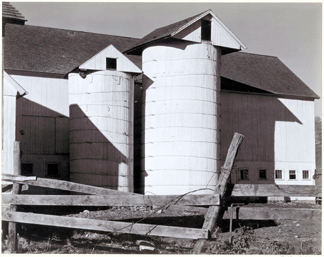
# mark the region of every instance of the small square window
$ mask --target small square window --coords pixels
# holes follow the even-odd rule
[[[239,179],[242,180],[249,180],[249,173],[248,169],[240,169],[239,172]]]
[[[259,180],[266,180],[267,178],[267,173],[265,169],[260,169],[259,172]]]
[[[201,20],[201,38],[202,40],[211,41],[211,21],[203,20]]]
[[[303,179],[309,179],[309,170],[303,170],[302,176],[303,174]]]
[[[275,170],[275,179],[283,179],[282,174],[282,170]]]
[[[109,69],[116,70],[117,66],[117,59],[115,58],[106,58],[106,67],[107,71]]]
[[[58,164],[47,164],[47,176],[50,178],[54,178],[59,177],[58,166]]]
[[[33,175],[33,164],[31,163],[22,163],[21,166],[21,175],[25,176],[29,176]]]
[[[295,180],[296,178],[296,171],[294,170],[289,170],[289,179],[291,180]]]

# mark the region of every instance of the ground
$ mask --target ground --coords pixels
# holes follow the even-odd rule
[[[304,220],[233,220],[232,244],[230,243],[229,220],[222,220],[213,238],[208,241],[203,249],[203,253],[236,254],[240,253],[255,254],[321,254],[321,220],[316,221]],[[113,233],[104,233],[92,231],[86,231],[31,225],[18,225],[18,253],[74,253],[78,254],[93,253],[146,253],[139,249],[140,242],[152,243],[155,249],[152,253],[174,254],[182,253],[187,254],[192,252],[195,240],[143,236]],[[119,220],[148,223],[157,223],[163,225],[171,225],[201,228],[204,220],[202,216],[194,216],[188,212],[181,217],[169,217],[153,208],[137,207],[114,207],[109,209],[75,209],[67,208],[63,210],[56,209],[56,212],[65,212],[64,215],[94,219]],[[278,203],[274,204],[264,204],[269,207],[293,208],[295,212],[300,208],[322,208],[317,204],[295,203]],[[3,237],[2,252],[7,252],[7,240]],[[47,208],[42,210],[38,208],[39,213],[49,213],[54,211]],[[171,216],[179,216],[177,212],[171,212]],[[142,221],[141,217],[149,217]]]

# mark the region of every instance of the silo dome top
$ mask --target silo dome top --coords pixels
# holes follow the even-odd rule
[[[231,52],[246,49],[245,45],[231,32],[211,10],[207,10],[207,11],[183,20],[155,30],[147,35],[137,42],[129,49],[123,53],[141,55],[142,50],[149,45],[168,39],[177,39],[200,43],[203,41],[210,41],[213,45],[222,47],[227,49]]]

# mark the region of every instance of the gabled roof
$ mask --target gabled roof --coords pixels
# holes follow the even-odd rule
[[[99,70],[106,70],[106,58],[112,58],[117,60],[117,65],[116,70],[119,71],[133,73],[142,73],[141,69],[140,69],[124,55],[113,46],[114,45],[109,45],[109,46],[79,66],[80,69]]]
[[[222,67],[221,76],[227,79],[234,81],[277,95],[297,97],[316,98],[320,97],[315,93],[284,64],[276,57],[247,53],[237,52],[222,56]]]
[[[231,37],[237,41],[237,43],[241,46],[241,50],[246,48],[242,42],[229,30],[211,10],[206,11],[199,14],[180,21],[157,29],[147,35],[130,47],[125,53],[137,53],[137,50],[142,48],[146,45],[153,42],[172,37],[179,33],[192,24],[208,15],[212,15],[213,18],[225,29],[227,33],[229,33]]]
[[[7,18],[20,20],[25,21],[27,21],[23,15],[14,7],[8,2],[2,2],[2,17]]]
[[[24,71],[37,73],[58,74],[63,76],[70,72],[108,46],[112,44],[120,51],[127,49],[131,45],[138,41],[138,39],[127,37],[115,36],[93,33],[35,26],[6,24],[6,34],[3,40],[4,64],[4,69],[9,71]],[[128,56],[128,58],[138,66],[141,67],[141,58],[137,56]]]

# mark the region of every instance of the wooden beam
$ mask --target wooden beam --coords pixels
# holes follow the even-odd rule
[[[154,205],[159,206],[164,206],[169,204],[178,205],[219,205],[219,195],[187,195],[183,196],[175,195],[126,195],[128,196],[116,195],[76,195],[8,195],[2,195],[2,203],[7,204],[11,203],[18,205],[42,205],[49,206],[53,205],[66,206],[150,206]]]
[[[24,176],[8,174],[2,174],[2,180],[6,181],[15,182],[23,182],[25,183],[27,181],[34,181],[38,178],[35,176]]]
[[[322,197],[322,190],[320,186],[306,185],[287,185],[265,184],[235,184],[234,186],[230,185],[226,191],[231,192],[231,196],[251,196],[249,197],[256,196],[260,197],[275,196],[279,197],[288,196],[292,196],[315,197]]]
[[[129,192],[124,192],[111,189],[109,189],[98,187],[87,185],[77,183],[61,180],[41,178],[36,178],[38,179],[34,181],[30,181],[27,179],[24,180],[26,181],[17,181],[17,183],[26,184],[31,186],[35,186],[49,188],[62,190],[80,193],[97,195],[141,195]],[[3,180],[10,181],[14,181],[12,176],[7,176],[7,174],[3,174]],[[27,178],[29,177],[27,177],[19,176],[23,178]]]
[[[64,217],[62,216],[17,212],[2,213],[2,219],[7,221],[31,224],[44,225],[77,229],[111,232],[124,233],[143,235],[160,236],[165,237],[186,238],[190,239],[207,238],[209,234],[207,230],[192,228],[188,228],[169,226],[154,225],[134,223],[113,221],[97,220],[82,218]]]
[[[301,208],[283,208],[263,207],[235,207],[239,210],[233,212],[232,218],[235,219],[237,218],[241,220],[301,220],[320,221],[322,212],[321,209]],[[231,215],[229,209],[223,214],[223,219],[230,219]]]
[[[8,248],[11,253],[12,253],[16,252],[17,248],[17,238],[16,227],[16,223],[12,222],[8,222]],[[13,174],[15,175],[19,175],[21,174],[21,170],[20,149],[20,142],[16,141],[15,140],[13,151],[14,151],[13,156],[14,165],[13,166]],[[13,196],[17,194],[18,196],[20,189],[20,185],[16,183],[13,183],[12,192]],[[11,212],[15,212],[17,208],[17,206],[12,204],[13,203],[9,203],[11,207],[9,207]]]

